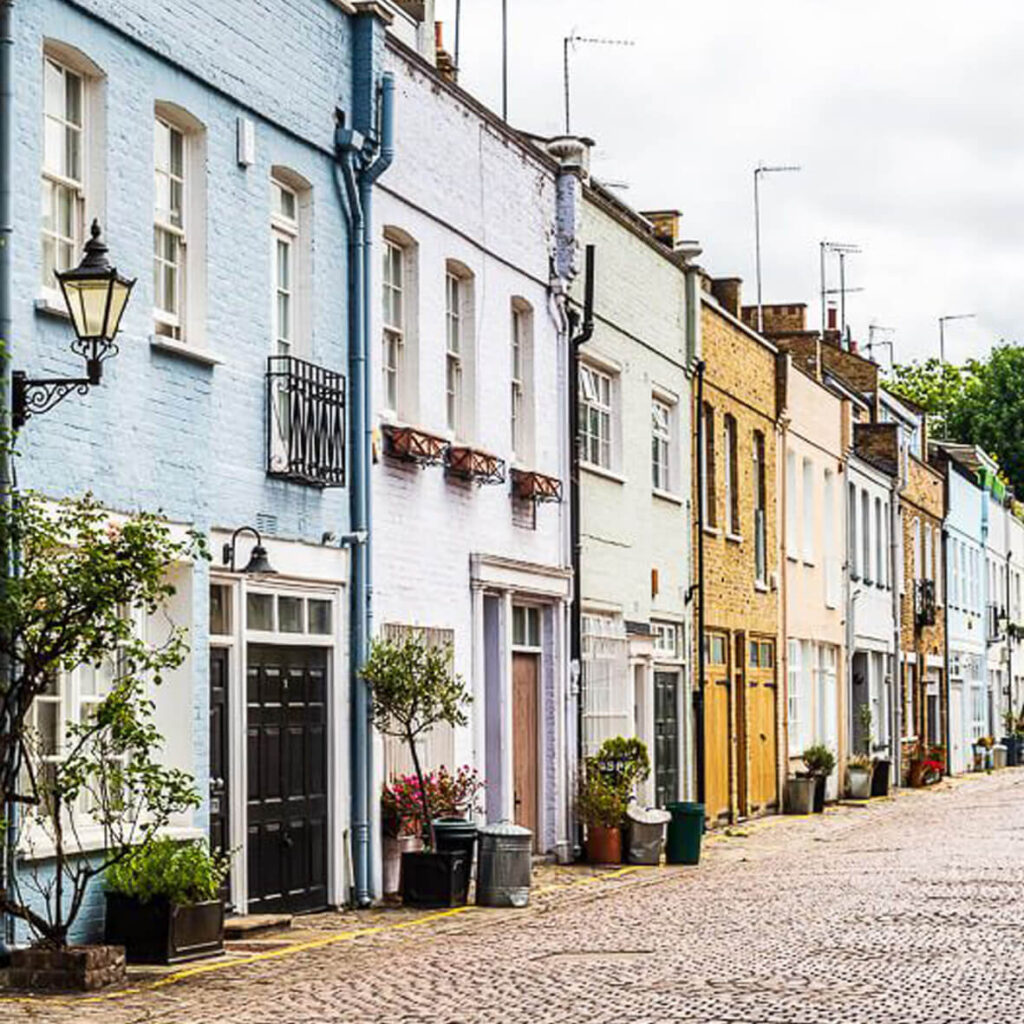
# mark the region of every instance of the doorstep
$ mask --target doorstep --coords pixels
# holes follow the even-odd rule
[[[289,914],[259,914],[255,915],[232,916],[225,919],[224,928],[224,935],[226,940],[250,939],[262,933],[287,930],[292,927],[293,916]]]

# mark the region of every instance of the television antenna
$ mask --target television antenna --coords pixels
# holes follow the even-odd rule
[[[563,38],[563,64],[565,119],[565,135],[571,135],[570,98],[570,51],[575,52],[577,44],[606,46],[629,47],[636,46],[635,41],[627,39],[618,39],[599,37],[591,37],[578,35],[574,27],[569,36]]]

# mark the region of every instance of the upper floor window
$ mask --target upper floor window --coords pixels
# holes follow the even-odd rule
[[[871,584],[875,578],[872,571],[871,517],[870,497],[866,489],[861,494],[861,517],[862,527],[861,534],[863,575],[865,583]]]
[[[724,421],[725,493],[725,509],[727,520],[727,533],[737,537],[741,534],[739,500],[739,476],[737,426],[735,418],[729,414],[725,414]]]
[[[715,417],[713,407],[705,402],[703,411],[704,427],[703,449],[701,453],[703,473],[703,487],[701,495],[704,514],[704,523],[706,527],[713,529],[717,527],[717,502],[715,446]]]
[[[291,355],[296,335],[296,299],[297,257],[299,228],[298,213],[298,198],[295,191],[275,178],[271,183],[272,201],[272,240],[274,252],[274,354],[284,356]]]
[[[764,433],[755,430],[753,437],[753,475],[755,566],[755,580],[762,585],[767,584],[767,541],[766,518],[766,466]]]
[[[859,579],[860,571],[857,538],[857,487],[851,482],[848,487],[847,525],[848,529],[848,553],[850,574],[853,579]]]
[[[533,456],[533,309],[524,299],[514,298],[511,305],[510,400],[510,425],[511,445],[514,458],[528,462]]]
[[[612,403],[613,383],[610,375],[592,366],[580,363],[579,372],[579,440],[582,461],[607,469],[611,469],[612,449],[612,430],[613,410]]]
[[[835,525],[837,514],[835,495],[835,476],[831,469],[826,468],[824,474],[823,505],[823,528],[824,532],[823,549],[823,556],[825,564],[825,605],[830,608],[837,607],[839,600],[839,574],[835,538]]]
[[[167,339],[202,344],[205,273],[205,176],[204,137],[202,125],[191,115],[176,105],[161,102],[156,105],[153,127],[154,165],[154,242],[153,287],[154,329],[156,334]]]
[[[786,458],[785,493],[786,525],[785,539],[787,556],[795,560],[798,556],[798,509],[796,455],[793,451],[787,451]]]
[[[473,368],[472,364],[473,284],[471,274],[461,265],[449,260],[446,268],[445,289],[446,340],[445,363],[445,408],[446,426],[451,433],[459,437],[466,437],[472,433],[472,410]]]
[[[399,391],[402,369],[406,317],[405,268],[405,253],[403,247],[386,237],[383,246],[382,291],[382,395],[384,408],[390,411],[397,411],[399,402]]]
[[[922,561],[921,530],[921,524],[919,518],[915,517],[912,521],[912,546],[913,568],[913,577],[915,581],[921,579]]]
[[[44,117],[42,225],[42,284],[51,290],[57,287],[55,272],[62,272],[76,265],[83,242],[85,194],[85,77],[48,56],[44,60]]]
[[[809,564],[813,563],[815,556],[814,485],[813,461],[808,458],[804,458],[802,464],[803,488],[803,560]]]
[[[671,436],[671,421],[672,411],[670,405],[657,398],[652,398],[651,410],[652,422],[652,484],[655,490],[669,491],[672,483],[670,468]]]

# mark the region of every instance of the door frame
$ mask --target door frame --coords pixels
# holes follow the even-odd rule
[[[348,679],[347,661],[348,589],[344,580],[321,581],[280,575],[271,579],[248,579],[244,574],[216,568],[210,572],[209,585],[229,587],[230,633],[209,635],[210,646],[228,648],[228,753],[229,777],[234,781],[229,800],[229,834],[234,852],[231,875],[231,900],[238,915],[248,913],[248,844],[247,786],[248,782],[246,681],[248,669],[247,648],[250,643],[285,646],[328,648],[326,688],[327,726],[327,804],[328,808],[327,893],[328,904],[335,907],[347,901],[346,880],[350,874],[348,841],[350,830],[347,801],[349,770],[348,700],[335,681]],[[248,630],[245,619],[246,601],[249,592],[332,600],[331,634],[315,635]],[[269,552],[272,564],[288,566],[288,548],[299,546],[280,543]],[[209,758],[202,768],[202,785],[209,789]]]
[[[544,694],[544,635],[549,605],[522,597],[513,592],[509,606],[509,654],[508,659],[510,706],[514,701],[514,662],[516,654],[530,656],[535,660],[536,668],[535,692],[536,728],[532,746],[537,766],[534,798],[535,818],[534,852],[539,851],[542,843],[544,820],[544,737],[545,733]],[[516,608],[536,610],[539,616],[540,643],[536,645],[514,642],[513,617]],[[511,715],[512,730],[509,734],[509,748],[511,755],[511,767],[509,777],[509,792],[512,802],[512,816],[510,820],[515,821],[515,749],[514,714]]]

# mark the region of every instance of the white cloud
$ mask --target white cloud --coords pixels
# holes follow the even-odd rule
[[[1003,0],[978,0],[970,5],[920,0],[862,0],[858,3],[815,0],[720,0],[713,4],[674,0],[509,0],[510,121],[527,130],[550,134],[562,130],[562,38],[570,33],[636,40],[635,48],[580,45],[571,57],[573,130],[596,139],[594,170],[599,177],[630,182],[623,198],[637,208],[674,206],[684,211],[684,234],[701,239],[709,271],[745,277],[745,295],[753,297],[752,170],[759,161],[802,164],[802,173],[767,179],[762,193],[765,301],[808,301],[811,321],[817,324],[818,242],[826,237],[859,243],[865,252],[848,263],[848,283],[866,290],[849,296],[848,313],[855,335],[867,341],[869,321],[894,326],[898,358],[936,354],[939,314],[976,311],[978,319],[947,327],[947,353],[952,359],[981,354],[999,337],[1016,337],[1024,263],[1020,234],[1024,220],[1024,87],[1024,5]],[[498,111],[501,105],[501,0],[462,0],[461,84]],[[437,0],[451,47],[455,0]]]

